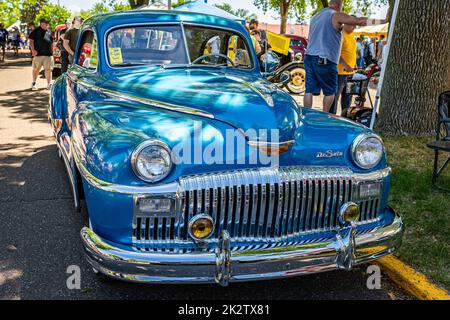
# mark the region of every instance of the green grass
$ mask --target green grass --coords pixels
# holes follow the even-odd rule
[[[393,175],[392,188],[390,196],[390,205],[405,217],[406,230],[402,247],[397,256],[403,261],[411,265],[448,290],[450,289],[450,193],[441,192],[433,188],[431,184],[434,152],[426,147],[427,142],[433,141],[433,137],[425,138],[399,137],[384,137],[388,154],[388,159],[393,169]],[[447,168],[440,181],[441,185],[450,188],[450,168]],[[442,161],[447,156],[443,152]]]

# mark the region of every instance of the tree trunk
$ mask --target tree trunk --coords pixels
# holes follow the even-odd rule
[[[282,1],[280,4],[280,11],[281,21],[280,30],[280,34],[286,34],[288,18],[289,17],[289,13],[290,1]]]
[[[425,135],[435,133],[437,114],[437,99],[439,94],[446,90],[450,90],[450,17],[450,1],[400,0],[399,10],[382,92],[382,98],[378,128],[382,133],[397,135]]]
[[[150,1],[148,0],[129,0],[129,3],[132,9],[134,9],[140,7],[144,5],[148,5]]]
[[[328,1],[329,0],[321,0],[322,6],[325,8],[329,6]]]

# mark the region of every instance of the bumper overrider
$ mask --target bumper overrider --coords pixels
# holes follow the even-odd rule
[[[402,218],[388,207],[387,212],[394,217],[391,224],[376,228],[370,232],[358,233],[355,224],[349,224],[337,230],[333,238],[314,243],[304,243],[283,247],[250,251],[236,252],[231,250],[233,245],[229,235],[225,230],[221,234],[215,252],[198,252],[178,254],[133,251],[113,246],[101,238],[88,228],[82,229],[81,234],[88,261],[94,269],[110,277],[131,282],[170,283],[216,283],[225,286],[232,282],[263,280],[296,276],[340,269],[349,271],[354,266],[366,263],[392,253],[398,249],[401,243],[404,226]]]

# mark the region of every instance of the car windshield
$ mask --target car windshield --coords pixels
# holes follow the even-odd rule
[[[213,67],[229,67],[247,69],[253,68],[251,53],[246,42],[239,34],[232,31],[194,26],[184,26],[184,31],[180,25],[158,26],[131,26],[113,30],[107,36],[107,49],[109,62],[112,67],[121,67],[143,65],[154,65],[166,67],[197,65]]]

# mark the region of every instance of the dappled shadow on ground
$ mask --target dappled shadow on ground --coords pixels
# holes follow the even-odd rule
[[[11,113],[13,118],[17,118],[34,122],[48,122],[47,112],[48,102],[48,95],[40,92],[32,91],[30,89],[25,90],[11,91],[0,94],[0,107],[8,108]]]
[[[31,56],[29,50],[20,50],[18,56],[13,56],[13,52],[7,51],[6,53],[6,57],[5,61],[1,61],[0,64],[0,73],[2,69],[19,69],[27,66],[31,66]]]
[[[30,138],[24,136],[20,148],[29,152],[32,156],[22,156],[22,153],[12,155],[5,152],[0,152],[0,222],[0,277],[0,299],[8,299],[39,298],[35,291],[44,290],[45,279],[51,279],[55,267],[70,256],[71,244],[64,242],[64,246],[58,245],[66,238],[66,234],[72,232],[72,241],[78,240],[78,231],[85,222],[82,215],[78,215],[70,210],[72,202],[69,183],[55,145],[39,148],[31,151],[32,146],[28,145],[26,141]],[[3,149],[15,149],[19,146],[12,144],[1,145]],[[66,252],[61,251],[57,257],[52,253],[62,246]],[[61,229],[61,224],[71,223],[72,228]]]

